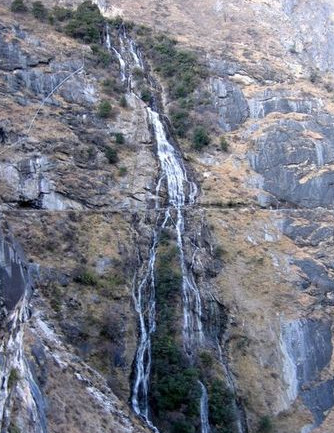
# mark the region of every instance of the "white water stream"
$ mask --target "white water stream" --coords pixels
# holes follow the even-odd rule
[[[157,432],[157,428],[150,422],[148,398],[151,364],[151,335],[155,330],[156,326],[155,321],[156,306],[155,295],[155,273],[156,249],[158,242],[158,233],[170,220],[175,226],[182,277],[183,325],[183,340],[185,351],[189,357],[195,354],[196,348],[203,342],[202,311],[200,293],[195,283],[193,276],[186,263],[184,251],[183,239],[185,227],[184,210],[185,206],[194,204],[197,193],[197,185],[188,179],[187,173],[181,156],[167,137],[166,130],[160,115],[155,109],[147,106],[148,120],[152,127],[157,147],[157,154],[160,165],[160,176],[156,188],[156,209],[160,211],[159,194],[160,189],[164,181],[167,185],[168,206],[164,208],[163,222],[159,224],[159,215],[158,215],[148,262],[144,276],[139,284],[134,283],[133,296],[135,306],[139,319],[140,333],[135,362],[135,375],[131,401],[135,413],[143,417],[151,428]],[[132,40],[126,35],[125,31],[120,34],[120,53],[112,46],[108,30],[106,43],[109,51],[114,51],[119,61],[121,80],[127,82],[128,92],[137,97],[136,90],[133,86],[132,72],[135,67],[144,70],[141,56]],[[202,391],[200,403],[201,433],[210,433],[208,418],[208,398],[206,389],[203,383],[199,382]]]

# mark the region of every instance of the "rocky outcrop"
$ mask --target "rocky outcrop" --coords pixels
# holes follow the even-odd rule
[[[284,365],[285,379],[288,385],[287,392],[289,399],[293,401],[300,395],[305,405],[310,409],[314,416],[315,425],[319,425],[324,418],[324,414],[333,404],[333,380],[327,380],[321,381],[321,372],[329,365],[332,355],[331,328],[331,323],[315,320],[298,320],[296,321],[283,321],[281,326],[282,328],[282,349],[284,356],[285,367]]]
[[[294,205],[312,208],[319,206],[333,208],[334,198],[331,186],[333,182],[333,172],[331,167],[334,157],[333,138],[334,134],[333,123],[333,117],[324,114],[300,121],[292,120],[281,120],[276,122],[262,133],[260,138],[255,141],[255,152],[250,153],[252,167],[263,176],[263,188],[277,197],[280,201],[290,203]]]
[[[308,99],[302,96],[299,98],[293,97],[285,92],[273,91],[271,89],[267,89],[249,100],[248,101],[250,113],[250,118],[259,119],[264,117],[271,113],[281,113],[285,114],[290,113],[297,113],[310,114],[319,110],[322,104],[318,99],[312,97]]]
[[[27,292],[31,289],[28,274],[28,269],[24,259],[22,250],[21,249],[14,239],[7,227],[0,227],[0,254],[1,252],[0,261],[1,266],[0,271],[0,275],[1,289],[0,294],[2,314],[2,320],[10,312],[14,310],[16,306],[23,297],[29,293]]]
[[[215,97],[214,102],[216,108],[219,114],[219,125],[226,132],[235,130],[237,128],[246,120],[249,115],[248,105],[241,90],[237,86],[227,79],[217,78],[212,79],[212,85],[213,93]]]

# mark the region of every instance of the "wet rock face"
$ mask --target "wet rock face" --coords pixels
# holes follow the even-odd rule
[[[12,310],[22,297],[30,286],[28,274],[26,266],[24,262],[23,254],[20,248],[11,235],[7,233],[0,227],[0,300],[2,300],[2,306],[8,311]]]
[[[331,323],[323,321],[303,319],[303,320],[290,321],[282,323],[282,338],[285,346],[286,354],[285,362],[290,365],[286,369],[286,378],[291,392],[290,396],[296,398],[299,393],[305,405],[309,408],[313,415],[317,426],[324,418],[324,412],[333,405],[334,401],[333,388],[333,380],[322,382],[320,378],[321,371],[330,363],[333,349],[331,339]]]
[[[248,104],[242,92],[237,85],[226,79],[220,78],[214,78],[212,81],[212,87],[215,99],[214,102],[219,115],[219,125],[226,132],[235,130],[238,127],[246,120],[249,114]]]
[[[334,161],[334,137],[333,118],[329,116],[316,116],[309,120],[300,122],[293,120],[282,120],[269,127],[256,142],[256,151],[250,155],[251,164],[255,170],[263,176],[264,184],[264,189],[276,196],[279,200],[308,208],[314,208],[320,206],[334,208],[334,172],[329,168],[323,171],[319,169]]]

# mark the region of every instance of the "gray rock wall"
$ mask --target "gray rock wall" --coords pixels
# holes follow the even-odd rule
[[[11,311],[30,288],[30,284],[27,266],[24,261],[23,252],[10,233],[6,228],[0,226],[0,298],[3,311]]]

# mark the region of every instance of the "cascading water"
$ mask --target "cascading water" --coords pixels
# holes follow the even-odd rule
[[[155,275],[156,253],[160,232],[166,225],[169,220],[175,227],[182,279],[183,325],[183,343],[185,351],[191,363],[193,355],[204,343],[204,338],[202,320],[202,306],[200,292],[195,282],[193,274],[186,261],[184,249],[185,217],[184,218],[185,207],[193,205],[198,191],[196,184],[188,179],[187,173],[181,156],[167,136],[166,127],[157,109],[157,102],[155,98],[152,106],[146,106],[149,124],[151,125],[157,148],[157,154],[160,166],[160,175],[156,188],[156,205],[157,216],[153,236],[153,240],[146,269],[140,281],[134,280],[133,296],[136,312],[138,313],[140,334],[134,366],[134,382],[131,399],[132,407],[136,414],[141,416],[154,431],[159,432],[150,419],[148,397],[151,366],[151,335],[156,329],[155,317],[156,313],[155,286]],[[140,99],[136,91],[136,87],[132,79],[132,72],[134,68],[141,68],[145,74],[144,66],[141,55],[134,43],[127,35],[124,28],[119,35],[119,41],[120,51],[111,45],[111,39],[107,28],[106,44],[109,50],[114,52],[119,60],[121,80],[127,83],[127,90],[128,94]],[[201,433],[210,433],[208,401],[208,395],[205,385],[200,380],[198,383],[201,391],[200,406]],[[159,195],[162,184],[166,184],[168,205],[164,207],[160,206]],[[238,431],[242,433],[243,430],[238,423]]]
[[[201,388],[201,393],[200,407],[201,425],[201,429],[202,433],[210,433],[211,429],[210,428],[208,417],[208,396],[207,391],[205,387],[202,382],[198,382]]]
[[[150,335],[155,329],[155,278],[154,271],[156,259],[156,249],[158,236],[158,232],[155,228],[153,242],[149,256],[149,262],[147,268],[147,272],[137,288],[136,282],[137,278],[134,278],[133,293],[133,297],[136,311],[139,317],[140,333],[140,338],[137,349],[135,363],[135,378],[132,393],[131,403],[134,410],[137,415],[141,415],[152,429],[157,432],[159,431],[153,425],[149,418],[148,392],[151,366],[151,342]],[[145,320],[145,314],[143,294],[146,287],[149,287],[148,312],[148,321]]]

